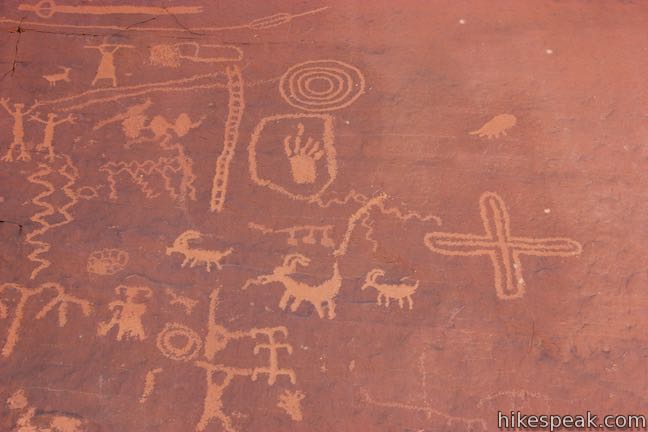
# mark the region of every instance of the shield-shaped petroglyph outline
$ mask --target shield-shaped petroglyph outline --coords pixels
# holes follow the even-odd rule
[[[328,114],[297,113],[295,114],[282,114],[265,117],[257,124],[252,134],[248,149],[249,159],[249,169],[250,175],[254,183],[261,186],[265,186],[273,190],[287,195],[293,199],[307,201],[316,201],[321,195],[333,182],[337,175],[337,164],[334,143],[333,120],[333,116]],[[267,124],[286,119],[308,119],[310,118],[321,119],[324,126],[322,140],[326,155],[327,169],[329,176],[329,180],[322,186],[318,192],[310,195],[296,194],[291,192],[282,186],[270,180],[261,178],[257,170],[256,149],[260,136]]]

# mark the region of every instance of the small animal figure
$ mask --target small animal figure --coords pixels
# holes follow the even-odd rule
[[[409,309],[412,310],[413,306],[413,301],[411,297],[416,291],[419,285],[419,281],[415,281],[414,284],[407,284],[403,283],[399,284],[387,284],[378,282],[378,278],[384,276],[385,272],[380,269],[373,269],[367,274],[364,285],[360,289],[365,290],[366,288],[373,287],[378,291],[377,304],[382,305],[384,300],[385,308],[390,305],[391,300],[397,300],[401,309],[403,308],[404,303],[404,299],[407,299],[409,305]],[[401,281],[402,282],[409,278],[402,278]]]
[[[194,230],[188,230],[178,236],[171,247],[167,247],[166,251],[166,255],[170,255],[174,253],[182,254],[185,258],[181,265],[184,268],[189,263],[191,268],[197,265],[203,264],[206,265],[206,270],[210,273],[210,267],[213,263],[219,271],[222,269],[221,260],[233,252],[233,248],[229,248],[223,251],[190,248],[189,242],[193,240],[197,240],[201,239],[203,235],[199,232]]]
[[[497,138],[501,135],[507,135],[506,131],[514,126],[517,122],[516,116],[509,114],[499,114],[483,125],[480,129],[468,133],[471,135],[477,135],[480,137],[487,137],[488,139]]]
[[[7,408],[19,412],[19,418],[11,431],[16,432],[77,432],[88,431],[89,425],[83,419],[64,414],[41,412],[43,411],[31,406],[28,401],[23,390],[17,390],[7,401]]]
[[[285,256],[282,264],[274,269],[271,274],[263,275],[247,281],[243,288],[245,289],[252,284],[260,284],[262,285],[274,282],[280,283],[284,285],[285,291],[279,302],[279,307],[285,310],[291,299],[295,299],[291,306],[291,311],[295,312],[304,301],[312,304],[317,312],[320,318],[325,318],[325,314],[322,306],[327,304],[328,312],[328,319],[335,319],[335,298],[339,292],[342,284],[342,279],[339,270],[337,261],[333,266],[333,275],[327,280],[317,286],[311,286],[303,282],[294,279],[290,276],[297,273],[297,264],[305,267],[310,264],[310,259],[300,254],[290,254]]]
[[[41,76],[49,82],[50,87],[54,87],[59,82],[70,82],[70,74],[71,68],[62,66],[57,66],[64,71],[59,73],[46,75]]]

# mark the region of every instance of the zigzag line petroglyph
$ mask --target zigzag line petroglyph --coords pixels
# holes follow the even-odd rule
[[[229,168],[234,155],[239,135],[240,126],[245,107],[245,102],[243,89],[244,85],[240,69],[236,66],[231,66],[226,69],[228,81],[227,87],[229,96],[228,105],[228,113],[225,125],[223,150],[217,159],[215,173],[212,184],[210,207],[210,211],[215,212],[223,211],[229,178]]]
[[[288,234],[287,244],[294,246],[298,246],[300,239],[303,244],[314,244],[318,243],[322,246],[329,248],[335,247],[335,243],[331,237],[333,225],[306,225],[296,226],[280,229],[274,229],[266,227],[260,224],[250,222],[247,226],[251,229],[257,230],[266,235],[277,234]],[[316,239],[316,233],[320,233],[320,238],[319,243]],[[305,233],[300,238],[299,233]]]
[[[54,24],[11,19],[4,17],[0,18],[0,24],[5,23],[19,25],[22,31],[41,28],[46,29],[59,29],[63,28],[72,29],[78,29],[85,33],[89,30],[131,31],[154,32],[169,32],[210,33],[241,29],[258,30],[266,29],[289,23],[296,18],[319,13],[329,8],[328,6],[295,14],[287,13],[279,13],[254,20],[248,23],[230,26],[186,28],[187,27],[148,27],[136,24],[127,27],[103,25]]]
[[[57,295],[38,311],[34,319],[42,319],[52,310],[58,305],[59,309],[58,318],[58,324],[60,328],[67,324],[67,315],[69,304],[75,304],[80,307],[84,316],[89,316],[93,310],[93,306],[90,302],[65,293],[65,289],[59,283],[44,283],[33,289],[14,283],[5,283],[0,286],[0,293],[4,294],[7,290],[13,290],[18,292],[20,297],[15,307],[14,316],[8,328],[6,340],[1,352],[2,357],[7,358],[13,353],[15,346],[19,339],[26,305],[29,299],[42,293],[48,290],[54,290]],[[8,308],[6,304],[0,300],[0,318],[6,318],[8,314]]]
[[[51,265],[50,261],[41,255],[49,251],[51,245],[44,241],[35,239],[50,230],[70,223],[74,218],[68,211],[77,204],[79,200],[87,198],[72,188],[79,176],[78,170],[68,155],[60,155],[56,158],[63,160],[63,165],[56,172],[68,181],[60,189],[69,200],[65,205],[57,207],[43,200],[54,194],[56,189],[52,183],[45,178],[54,172],[50,165],[39,163],[36,171],[26,179],[31,183],[42,186],[47,189],[35,196],[30,202],[43,210],[34,214],[30,219],[40,227],[27,234],[26,242],[34,246],[34,250],[27,256],[29,260],[39,264],[32,272],[29,278],[34,279],[38,273]],[[64,220],[52,224],[46,219],[57,212],[62,216]]]

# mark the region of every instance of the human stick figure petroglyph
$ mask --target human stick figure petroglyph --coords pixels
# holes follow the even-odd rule
[[[46,119],[41,119],[38,114],[30,116],[30,120],[41,123],[45,125],[44,133],[42,142],[36,146],[36,150],[46,150],[48,153],[48,160],[53,163],[54,160],[54,143],[53,145],[55,130],[57,126],[67,123],[74,124],[76,118],[74,115],[70,114],[64,118],[57,120],[57,114],[53,113],[48,113]]]
[[[311,303],[317,312],[320,318],[326,318],[331,319],[335,318],[335,298],[339,292],[342,284],[342,280],[337,261],[333,265],[333,274],[329,279],[316,286],[311,286],[292,277],[297,271],[297,264],[305,267],[310,264],[310,259],[300,254],[290,254],[285,256],[281,265],[276,267],[271,273],[247,280],[241,289],[246,289],[251,285],[263,285],[276,282],[284,285],[284,293],[279,302],[279,307],[285,310],[288,306],[289,302],[294,299],[290,309],[295,312],[303,302]],[[324,313],[323,305],[327,305],[327,314]]]
[[[191,268],[197,265],[205,265],[207,272],[210,272],[212,264],[216,266],[218,270],[222,269],[221,260],[233,252],[233,248],[228,248],[222,251],[201,249],[197,248],[192,248],[189,242],[193,240],[200,240],[204,235],[194,230],[187,230],[178,236],[171,246],[166,248],[166,255],[170,255],[176,253],[183,255],[185,259],[180,266],[184,268],[189,263]]]
[[[42,0],[35,4],[20,4],[17,10],[24,11],[33,12],[38,16],[42,18],[51,18],[55,13],[68,14],[93,15],[128,14],[143,15],[162,15],[167,14],[171,15],[192,14],[197,14],[203,11],[202,6],[184,6],[164,7],[146,6],[124,5],[72,5],[58,4],[53,0]]]
[[[93,252],[89,255],[86,268],[89,273],[106,276],[115,274],[123,270],[129,262],[129,253],[120,249],[101,249]]]
[[[113,313],[112,317],[109,321],[100,323],[96,334],[100,336],[106,336],[116,326],[117,330],[116,340],[121,341],[125,339],[145,340],[146,335],[142,321],[143,316],[147,310],[146,302],[152,297],[152,292],[150,288],[141,286],[130,286],[120,285],[115,288],[115,292],[124,299],[118,300],[109,303],[108,308]]]
[[[292,385],[296,383],[296,373],[291,369],[279,367],[279,352],[284,349],[290,356],[293,347],[286,342],[279,342],[278,337],[287,341],[288,331],[285,327],[255,328],[247,330],[230,330],[218,323],[217,314],[220,287],[210,292],[207,325],[207,332],[204,342],[196,332],[181,323],[167,323],[157,338],[157,347],[163,355],[171,360],[189,364],[205,370],[206,390],[201,417],[196,425],[196,431],[203,431],[213,422],[217,421],[226,431],[237,432],[230,417],[224,412],[222,399],[225,391],[236,377],[245,377],[255,381],[262,375],[268,375],[268,386],[273,386],[281,376],[287,377]],[[216,355],[226,348],[228,344],[236,340],[247,338],[255,339],[259,337],[265,337],[267,341],[262,341],[255,344],[253,353],[258,356],[267,352],[267,362],[263,366],[242,368],[215,363]],[[144,390],[139,402],[143,403],[147,401],[155,386],[155,376],[162,372],[162,368],[153,368],[146,375]],[[205,360],[195,360],[203,346]]]
[[[210,211],[220,212],[223,210],[228,186],[230,165],[235,153],[236,146],[238,141],[240,125],[245,108],[244,87],[243,77],[239,66],[230,66],[226,67],[228,99],[228,112],[225,126],[223,148],[216,161],[215,175],[213,176],[210,204]]]
[[[14,283],[5,283],[0,286],[0,294],[6,295],[10,290],[18,293],[19,297],[14,309],[14,314],[8,329],[6,340],[0,355],[5,358],[9,357],[13,353],[15,346],[19,339],[26,306],[30,299],[43,293],[54,291],[56,295],[47,302],[35,315],[35,319],[42,319],[51,311],[58,306],[58,323],[59,327],[64,327],[67,323],[67,315],[70,303],[79,306],[84,316],[89,316],[93,310],[93,306],[90,302],[68,294],[66,293],[64,288],[59,283],[44,283],[35,288],[30,288]],[[0,318],[7,318],[8,314],[8,307],[5,301],[0,300]]]
[[[121,44],[110,44],[105,42],[100,45],[90,45],[84,46],[84,48],[91,49],[97,49],[101,55],[100,62],[95,77],[92,82],[92,86],[95,86],[98,81],[103,80],[111,80],[113,88],[117,86],[117,82],[115,62],[115,53],[120,49],[134,49],[136,46]]]
[[[294,65],[285,72],[280,81],[280,92],[285,101],[295,107],[306,111],[323,112],[341,109],[347,107],[363,94],[365,90],[365,77],[358,68],[343,62],[335,60],[313,60]]]
[[[525,283],[520,255],[526,255],[547,257],[552,256],[565,257],[579,255],[582,250],[581,244],[571,239],[565,238],[533,238],[512,236],[510,230],[510,217],[503,199],[497,194],[490,192],[486,192],[480,196],[480,213],[485,233],[481,235],[477,234],[450,233],[436,232],[426,234],[424,240],[427,247],[433,251],[443,255],[454,256],[490,256],[494,271],[494,282],[497,296],[503,300],[521,298],[525,292]]]
[[[330,8],[326,6],[299,13],[288,13],[284,12],[278,13],[253,20],[247,23],[234,25],[189,28],[185,27],[155,27],[143,25],[145,23],[137,23],[126,26],[104,25],[55,24],[3,18],[0,18],[0,24],[5,23],[19,25],[26,29],[66,29],[79,30],[81,34],[86,33],[90,30],[97,31],[108,31],[112,33],[116,31],[162,32],[168,33],[179,32],[220,33],[225,31],[229,31],[245,29],[254,31],[267,29],[290,23],[296,18],[307,16],[319,13]]]
[[[21,149],[17,160],[26,161],[31,159],[27,146],[24,140],[25,135],[24,126],[25,116],[29,115],[35,108],[35,105],[25,111],[25,104],[21,103],[15,103],[13,109],[9,106],[10,100],[7,98],[0,98],[0,106],[14,119],[12,132],[13,134],[13,139],[6,154],[1,160],[9,162],[13,160],[13,152],[18,147]]]
[[[288,245],[297,246],[300,241],[304,244],[319,244],[324,247],[330,248],[334,248],[335,244],[331,236],[332,235],[333,225],[302,225],[279,229],[272,229],[259,224],[250,222],[247,226],[251,229],[259,231],[265,235],[276,234],[286,234],[289,236],[286,240]],[[319,242],[317,239],[317,234],[319,234]]]
[[[378,277],[384,277],[385,273],[382,269],[373,269],[366,275],[365,282],[361,288],[363,290],[370,288],[374,288],[378,291],[377,304],[380,305],[384,303],[385,307],[389,307],[391,300],[397,300],[401,309],[403,308],[405,298],[408,302],[409,308],[411,311],[413,307],[413,301],[411,296],[415,293],[419,286],[419,281],[417,280],[412,283],[403,283],[408,278],[403,278],[399,284],[387,284],[378,281]]]
[[[479,430],[488,431],[486,421],[482,418],[471,418],[452,415],[434,408],[433,404],[429,399],[427,389],[427,373],[425,369],[425,356],[423,353],[419,359],[419,369],[421,376],[422,399],[421,404],[406,403],[397,401],[378,401],[366,390],[361,391],[365,403],[372,406],[418,412],[424,413],[429,420],[433,417],[439,417],[445,421],[445,426],[452,427],[452,430],[462,430],[470,431]]]
[[[69,67],[59,66],[57,67],[63,71],[59,73],[42,75],[43,78],[49,82],[49,87],[54,87],[59,82],[71,82],[70,76],[71,68]]]
[[[502,135],[507,135],[507,130],[513,127],[517,123],[517,119],[514,115],[508,114],[499,114],[483,125],[480,129],[470,132],[469,135],[477,135],[480,137],[486,137],[489,139],[498,138]]]

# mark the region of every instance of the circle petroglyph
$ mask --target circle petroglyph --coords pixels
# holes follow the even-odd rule
[[[187,361],[193,359],[200,351],[202,347],[202,342],[199,335],[187,326],[177,323],[167,323],[162,331],[158,334],[157,341],[157,347],[165,356],[173,360]]]
[[[337,110],[349,106],[365,91],[365,79],[360,70],[349,64],[334,60],[317,60],[301,63],[293,66],[282,76],[280,84],[280,91],[283,97],[290,105],[306,111],[321,112]]]

